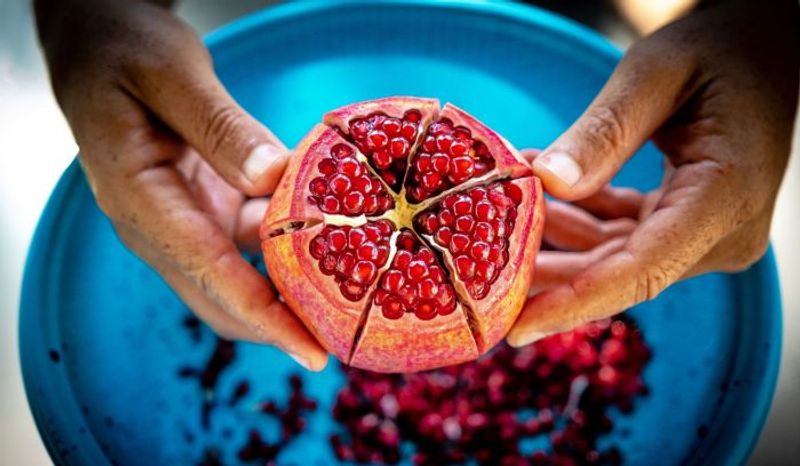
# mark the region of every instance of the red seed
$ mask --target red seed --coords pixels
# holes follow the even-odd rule
[[[406,270],[406,278],[413,283],[416,283],[423,279],[428,273],[428,267],[426,263],[420,260],[414,260],[410,261]]]
[[[400,271],[392,269],[393,270],[389,270],[385,273],[381,284],[382,288],[388,292],[394,293],[398,292],[403,285],[405,281],[403,275]]]
[[[438,229],[434,235],[435,242],[441,246],[447,246],[450,244],[452,237],[452,230],[448,227],[445,226]]]
[[[447,174],[450,162],[450,158],[446,154],[440,153],[434,153],[431,159],[431,163],[435,171],[442,175]]]
[[[453,213],[457,215],[463,215],[470,214],[472,211],[473,203],[471,197],[464,195],[462,195],[457,197],[452,206]]]
[[[336,269],[336,273],[341,277],[346,279],[351,273],[353,269],[353,265],[355,262],[355,258],[353,254],[349,252],[343,252],[339,257],[337,262]]]
[[[331,159],[327,158],[319,162],[318,167],[320,172],[325,175],[333,175],[336,171],[336,165]]]
[[[324,195],[327,191],[328,185],[324,177],[317,177],[312,180],[310,184],[310,191],[314,194],[318,196]]]
[[[351,147],[347,145],[342,143],[338,143],[332,147],[330,153],[334,159],[339,159],[353,155],[354,151]]]
[[[359,176],[363,173],[363,168],[360,162],[359,162],[353,157],[347,157],[339,160],[339,171],[348,177],[353,178]]]
[[[394,296],[387,296],[384,300],[381,305],[381,309],[383,316],[389,319],[395,320],[401,318],[405,311],[404,307],[401,301],[398,297]]]
[[[408,152],[410,146],[407,140],[400,137],[396,137],[391,140],[390,145],[390,151],[391,155],[395,158],[401,158],[406,156]]]
[[[369,241],[364,243],[357,248],[357,259],[364,261],[375,261],[378,257],[378,250],[376,245],[373,242]]]
[[[340,208],[340,204],[339,200],[335,197],[331,195],[328,195],[323,198],[321,203],[320,208],[323,212],[330,214],[335,214],[339,213]]]
[[[420,298],[425,299],[432,299],[436,297],[438,290],[438,286],[433,279],[429,278],[424,279],[417,284],[417,293]]]
[[[361,299],[364,295],[366,291],[364,287],[357,283],[351,280],[345,280],[340,285],[340,290],[345,298],[352,301],[357,301]]]
[[[347,246],[348,239],[347,234],[344,230],[340,229],[336,229],[331,231],[327,236],[327,240],[329,249],[334,252],[339,252],[344,250]]]
[[[355,263],[352,270],[352,280],[359,284],[364,285],[370,284],[374,279],[377,272],[377,269],[374,263],[368,261],[362,260]]]
[[[369,147],[373,149],[380,149],[384,147],[388,141],[388,137],[383,131],[377,130],[372,130],[367,136],[369,143]]]
[[[474,226],[475,221],[472,215],[463,215],[455,219],[455,230],[462,233],[467,233],[471,232]]]
[[[401,128],[401,123],[399,119],[395,118],[387,118],[381,125],[384,132],[389,136],[395,136],[400,132]]]
[[[377,151],[372,155],[372,160],[376,167],[380,169],[385,169],[389,168],[392,162],[392,157],[389,151],[381,150],[382,151]]]
[[[435,317],[437,313],[436,309],[432,303],[428,302],[420,302],[414,309],[415,316],[422,320],[429,320]]]
[[[456,254],[467,250],[470,245],[470,240],[468,236],[462,233],[456,233],[452,235],[450,242],[449,249],[452,253]]]
[[[487,259],[489,254],[490,245],[485,242],[481,241],[475,241],[472,245],[470,249],[470,256],[477,261],[483,261]]]
[[[473,161],[470,157],[462,156],[460,157],[456,157],[450,160],[448,176],[452,181],[458,183],[472,176],[474,169],[474,165]]]
[[[455,257],[454,260],[454,265],[459,278],[463,280],[467,280],[473,276],[475,271],[475,261],[466,255],[462,254]]]
[[[310,252],[312,256],[316,259],[322,258],[325,253],[328,249],[327,242],[322,236],[318,235],[311,241],[309,246]]]
[[[366,238],[366,235],[363,229],[358,227],[356,227],[351,229],[348,233],[348,244],[350,248],[356,248],[363,243]]]
[[[343,203],[345,212],[351,214],[356,214],[360,213],[364,205],[365,196],[361,192],[357,191],[351,191],[344,196]]]

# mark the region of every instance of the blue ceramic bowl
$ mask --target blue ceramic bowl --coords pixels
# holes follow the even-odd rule
[[[207,37],[220,78],[239,102],[291,146],[329,109],[351,102],[397,94],[432,96],[466,108],[520,147],[545,147],[581,113],[611,72],[621,53],[592,31],[544,11],[513,4],[462,2],[434,3],[410,0],[394,2],[302,2],[273,8],[242,18]],[[188,312],[154,272],[124,249],[97,208],[76,163],[63,175],[41,219],[30,250],[22,294],[20,334],[23,373],[31,409],[48,450],[57,464],[186,464],[199,457],[207,445],[239,445],[247,432],[239,428],[247,411],[215,410],[209,430],[202,428],[198,410],[203,396],[194,382],[176,376],[180,367],[204,362],[213,345],[213,336],[204,329],[198,344],[180,326]],[[677,284],[653,301],[632,310],[655,354],[644,375],[653,393],[639,400],[632,415],[617,417],[615,430],[603,441],[618,445],[629,464],[743,464],[757,439],[770,403],[778,369],[781,333],[778,281],[772,252],[748,271],[733,275],[712,274]],[[322,373],[303,375],[311,395],[322,401],[306,432],[281,455],[281,463],[331,464],[334,460],[326,439],[334,427],[327,413],[342,377],[336,363]],[[284,376],[297,368],[288,358],[271,348],[240,344],[240,355],[220,380],[219,390],[228,394],[242,377],[250,379],[254,392],[283,397],[286,391]],[[614,182],[648,190],[659,182],[661,155],[648,145],[627,164]],[[234,453],[223,448],[223,460],[233,461]]]

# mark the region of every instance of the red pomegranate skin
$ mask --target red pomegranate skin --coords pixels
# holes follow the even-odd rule
[[[261,228],[262,247],[269,276],[283,298],[327,350],[347,364],[380,372],[412,372],[474,360],[504,338],[520,311],[530,286],[544,220],[542,186],[522,157],[506,140],[452,103],[440,108],[437,100],[412,97],[390,97],[346,106],[328,113],[298,145],[271,200]]]

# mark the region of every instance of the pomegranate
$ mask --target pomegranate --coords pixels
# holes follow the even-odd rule
[[[409,97],[392,97],[349,105],[328,113],[299,144],[270,203],[261,228],[262,248],[271,279],[287,303],[328,351],[352,366],[383,372],[412,372],[476,359],[503,338],[519,313],[529,287],[543,226],[543,200],[540,182],[514,148],[499,135],[462,110],[449,103],[440,109],[437,100]]]

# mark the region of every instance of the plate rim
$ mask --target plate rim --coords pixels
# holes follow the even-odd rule
[[[47,344],[41,310],[46,307],[47,295],[42,285],[57,270],[48,265],[42,244],[52,244],[56,226],[63,221],[64,205],[74,197],[73,193],[83,176],[77,158],[65,170],[51,194],[37,223],[26,258],[20,299],[18,333],[21,371],[27,400],[40,436],[52,460],[57,464],[73,464],[76,457],[83,460],[76,464],[100,464],[109,462],[94,435],[77,436],[77,428],[54,437],[46,425],[47,421],[44,406],[53,404],[55,395],[46,391],[44,397],[37,399],[37,394],[52,384],[66,386],[72,401],[70,409],[77,412],[78,407],[62,363],[58,371],[53,370],[52,363],[43,347]],[[268,7],[242,16],[213,30],[205,36],[205,45],[211,49],[224,46],[225,42],[256,28],[308,14],[348,8],[392,6],[408,6],[468,11],[493,16],[558,33],[595,51],[603,57],[617,62],[623,53],[596,31],[550,11],[517,3],[459,0],[430,1],[426,0],[348,0],[340,2],[297,2]],[[744,464],[754,449],[769,413],[776,387],[781,358],[782,336],[782,308],[779,279],[773,250],[770,246],[765,256],[751,269],[759,279],[758,287],[763,293],[762,301],[769,306],[765,329],[773,340],[766,357],[765,380],[757,389],[753,412],[746,423],[736,428],[738,438],[748,438],[748,442],[728,442],[728,456],[723,463],[733,465]],[[71,443],[78,447],[69,461],[59,456],[59,443]],[[83,416],[78,415],[79,420],[90,433]]]

